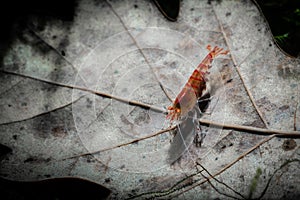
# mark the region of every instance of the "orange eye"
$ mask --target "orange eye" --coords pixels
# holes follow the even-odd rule
[[[179,113],[180,113],[180,109],[176,109],[176,112]]]

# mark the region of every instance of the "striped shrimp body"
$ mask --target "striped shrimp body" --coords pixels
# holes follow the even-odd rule
[[[223,54],[225,55],[230,51],[224,50],[216,45],[213,49],[209,44],[207,48],[209,51],[208,55],[207,55],[194,71],[183,88],[177,96],[173,103],[173,105],[168,107],[168,112],[167,119],[170,119],[170,121],[177,120],[182,117],[187,115],[189,111],[191,111],[197,102],[198,98],[200,98],[203,94],[206,89],[207,75],[209,74],[209,70],[212,66],[213,59],[219,55]]]

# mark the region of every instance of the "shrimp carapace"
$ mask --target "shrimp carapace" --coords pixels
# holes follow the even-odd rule
[[[177,96],[173,103],[173,105],[168,107],[168,112],[167,119],[170,119],[171,121],[176,120],[183,116],[186,116],[189,111],[191,111],[197,102],[198,98],[202,96],[204,91],[206,90],[207,74],[209,74],[209,70],[212,66],[213,59],[222,54],[225,55],[230,51],[224,50],[216,45],[212,50],[211,44],[206,47],[210,52],[208,54],[198,66],[194,71],[183,88]]]

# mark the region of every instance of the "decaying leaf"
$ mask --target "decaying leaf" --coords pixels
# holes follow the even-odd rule
[[[152,1],[91,1],[78,1],[76,14],[72,23],[59,20],[38,19],[35,15],[29,17],[24,29],[15,29],[18,34],[4,56],[1,68],[0,103],[0,143],[14,150],[1,161],[0,176],[12,180],[39,180],[54,177],[84,177],[112,190],[112,198],[173,197],[210,199],[233,196],[239,199],[247,195],[256,169],[266,169],[262,174],[270,175],[288,159],[300,159],[298,134],[299,120],[300,59],[286,57],[275,45],[266,24],[259,11],[251,1],[182,1],[179,16],[176,22],[167,21],[158,11]],[[191,143],[194,129],[188,126],[188,148],[172,146],[172,141],[177,140],[171,133],[176,127],[163,131],[171,126],[165,118],[165,108],[171,104],[167,94],[174,99],[192,72],[207,53],[206,44],[217,45],[230,51],[230,55],[224,55],[214,60],[209,79],[210,91],[209,104],[201,119],[219,124],[200,127],[206,135],[200,148]],[[269,184],[264,197],[269,199],[285,197],[292,193],[296,195],[300,193],[299,166],[291,162],[283,178],[274,184]],[[276,137],[276,131],[270,136],[259,135],[242,129],[228,129],[228,124],[251,127],[257,130],[279,130],[293,134],[293,147],[286,151],[287,144],[286,139]],[[259,197],[269,179],[261,176],[251,194],[253,198]],[[173,148],[178,150],[170,163],[170,152]]]

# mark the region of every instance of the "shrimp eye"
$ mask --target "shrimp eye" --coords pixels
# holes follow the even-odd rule
[[[180,109],[176,109],[176,112],[179,113],[180,113]]]
[[[174,109],[173,106],[169,106],[168,109],[169,110],[173,110]]]

